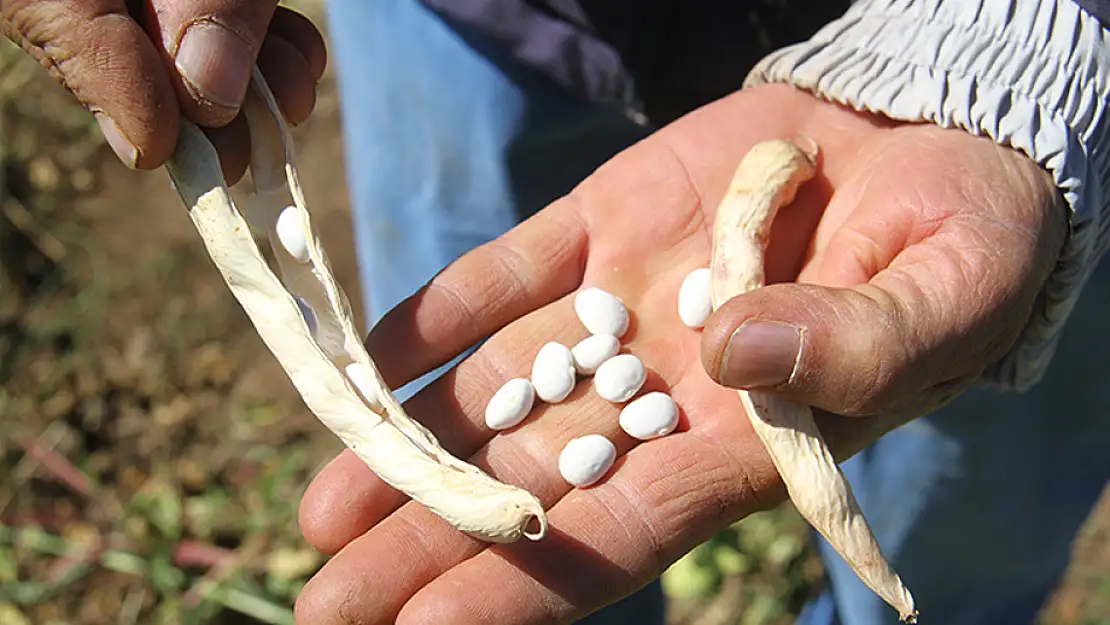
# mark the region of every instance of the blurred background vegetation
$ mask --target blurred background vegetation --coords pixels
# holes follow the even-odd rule
[[[341,447],[306,411],[272,359],[215,272],[164,173],[128,172],[109,154],[89,116],[33,62],[5,41],[0,46],[0,625],[52,624],[292,623],[291,606],[301,586],[326,559],[306,544],[297,527],[297,502],[309,480]],[[822,570],[804,525],[789,506],[745,519],[683,557],[665,576],[672,625],[778,625],[792,622],[803,602],[820,589]],[[296,129],[303,179],[341,282],[351,290],[357,287],[342,166],[342,147],[334,80],[328,74],[313,119]],[[1069,576],[1043,613],[1042,624],[1110,625],[1110,506],[1102,505],[1083,532]],[[289,3],[320,19],[322,0]]]

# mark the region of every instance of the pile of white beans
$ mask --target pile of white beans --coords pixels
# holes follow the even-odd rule
[[[619,426],[629,436],[645,442],[674,432],[679,422],[679,408],[668,394],[656,391],[637,396],[646,381],[647,372],[639,358],[631,353],[621,353],[620,339],[630,328],[629,312],[620,298],[600,288],[590,287],[579,292],[574,298],[574,311],[590,335],[571,348],[557,342],[548,342],[539,349],[532,365],[531,378],[511,378],[492,396],[485,409],[485,423],[492,431],[508,430],[520,424],[532,410],[537,399],[552,404],[564,401],[574,389],[580,376],[593,378],[593,388],[599,396],[613,404],[625,404],[618,415]],[[588,434],[569,441],[560,453],[558,465],[564,480],[577,487],[586,487],[599,481],[611,468],[616,459],[616,446],[602,434]],[[693,329],[700,329],[712,311],[709,268],[699,268],[689,273],[679,289],[678,314],[684,324]],[[295,207],[289,206],[278,217],[276,231],[283,248],[298,262],[308,262],[308,244]],[[361,365],[352,362],[344,371],[355,387],[371,405],[379,405]],[[314,332],[315,319],[311,308],[298,298],[305,320]]]
[[[624,404],[618,416],[619,427],[628,435],[643,442],[665,436],[675,431],[679,421],[679,409],[674,400],[665,392],[653,391],[638,396],[646,381],[647,373],[641,359],[630,353],[621,353],[621,338],[629,329],[629,313],[620,298],[597,287],[590,287],[579,292],[574,298],[574,311],[590,335],[572,347],[549,341],[539,349],[533,362],[530,378],[519,377],[507,381],[490,399],[485,412],[485,425],[495,431],[511,429],[521,423],[532,410],[537,400],[553,404],[564,401],[571,393],[581,377],[592,377],[594,390],[600,397],[614,404]],[[561,451],[558,463],[560,473],[567,482],[577,487],[586,487],[596,483],[610,470],[616,459],[616,446],[603,434],[588,434],[570,440]],[[684,281],[679,294],[679,316],[688,327],[700,328],[711,311],[709,269],[697,269]]]

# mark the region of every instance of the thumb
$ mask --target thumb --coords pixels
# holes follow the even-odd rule
[[[194,0],[187,2],[176,0],[147,0],[147,12],[144,21],[151,37],[161,43],[163,54],[175,80],[183,113],[198,124],[209,127],[221,127],[232,121],[238,113],[247,91],[255,63],[277,5],[277,0]]]
[[[128,13],[124,0],[6,0],[1,3],[4,34],[37,59],[94,114],[108,143],[123,162],[132,167],[150,169],[160,166],[172,152],[178,133],[178,106],[161,58],[149,37]]]
[[[708,373],[717,383],[733,388],[758,389],[842,415],[870,415],[885,413],[921,415],[951,400],[973,382],[993,358],[997,358],[1016,340],[1019,323],[988,323],[985,316],[973,321],[974,311],[957,310],[959,304],[949,303],[947,309],[932,298],[921,297],[911,301],[869,284],[850,288],[832,288],[803,284],[775,284],[730,299],[707,320],[702,339],[702,361]]]

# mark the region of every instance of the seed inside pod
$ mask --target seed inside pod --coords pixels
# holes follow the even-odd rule
[[[278,216],[275,227],[277,236],[282,245],[289,254],[300,263],[308,262],[310,258],[308,246],[307,236],[302,225],[301,217],[296,206],[286,206]]]
[[[344,370],[347,376],[358,391],[371,408],[375,410],[380,410],[382,406],[380,397],[378,395],[372,373],[368,367],[356,362],[352,362],[346,366]]]
[[[316,316],[310,305],[301,297],[295,296],[294,298],[309,329],[310,333],[315,335],[317,328],[317,321]]]

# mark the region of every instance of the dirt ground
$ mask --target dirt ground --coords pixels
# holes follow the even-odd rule
[[[128,172],[107,153],[88,117],[39,69],[4,45],[0,59],[0,445],[0,624],[292,623],[290,607],[304,581],[325,561],[302,541],[296,525],[296,503],[311,476],[341,447],[307,412],[216,273],[165,174]],[[820,584],[821,570],[796,514],[786,509],[750,518],[682,559],[667,575],[673,625],[787,624]],[[331,75],[325,80],[314,117],[295,131],[303,182],[339,279],[358,304],[337,100]],[[1110,502],[1104,502],[1081,535],[1069,575],[1041,617],[1045,625],[1110,625]]]

